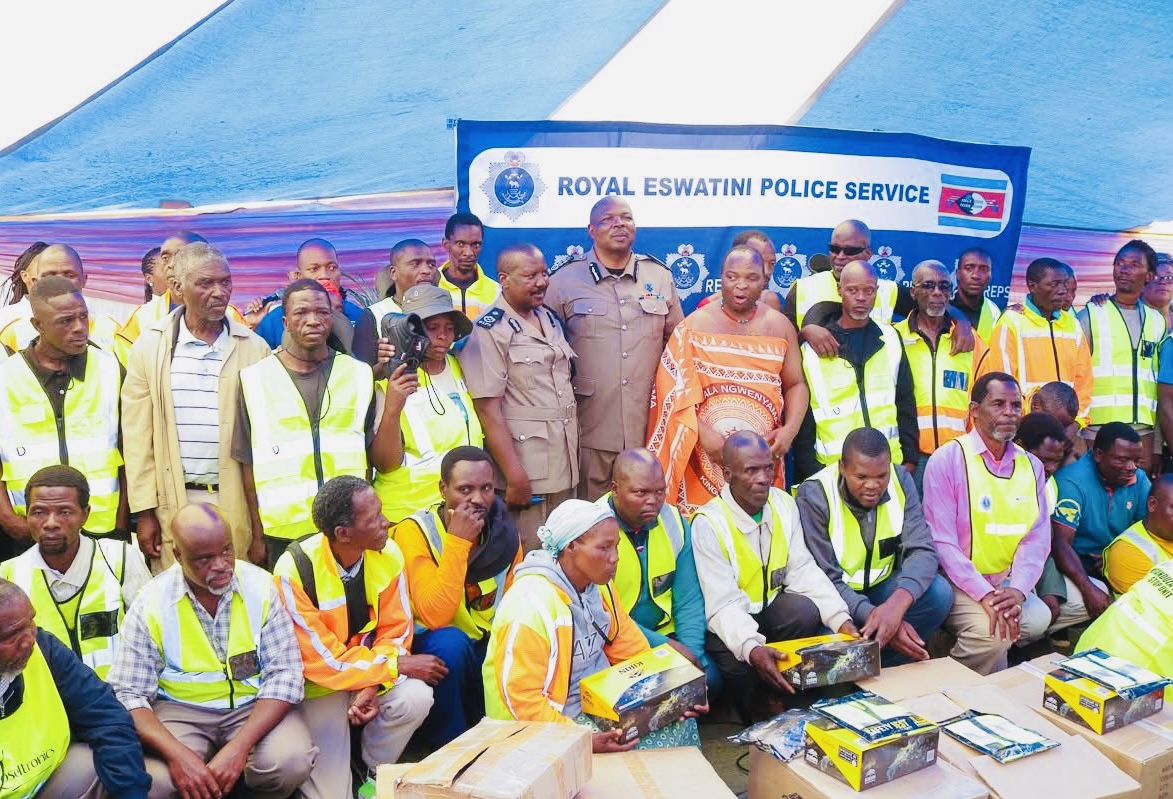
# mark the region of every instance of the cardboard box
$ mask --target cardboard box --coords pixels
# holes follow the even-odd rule
[[[950,657],[944,657],[883,669],[879,676],[857,680],[859,687],[868,690],[893,702],[900,703],[909,698],[923,696],[965,686],[983,684],[986,678]]]
[[[785,654],[788,660],[779,664],[779,669],[790,684],[798,688],[812,688],[855,681],[880,674],[880,647],[876,641],[839,634],[830,634],[767,644],[772,648]]]
[[[735,799],[735,795],[716,773],[699,749],[692,747],[676,748],[593,755],[593,777],[575,799],[683,799],[693,797],[700,799]]]
[[[995,685],[986,684],[945,691],[945,698],[961,710],[970,710],[1001,715],[1028,729],[1059,742],[1060,746],[1011,763],[1001,764],[943,735],[938,749],[941,759],[982,780],[995,799],[1037,799],[1041,796],[1068,799],[1140,799],[1140,786],[1138,782],[1115,767],[1112,762],[1081,736],[1068,734],[1044,716],[1040,706],[1028,707]],[[938,710],[928,712],[929,719],[947,712],[940,700],[927,698],[904,703],[924,713],[926,704],[936,705]]]
[[[804,756],[804,762],[821,771],[845,782],[858,792],[891,782],[932,765],[936,761],[939,730],[935,725],[870,742],[851,730],[840,726],[825,718],[807,723]]]
[[[1067,733],[1082,736],[1122,771],[1140,783],[1142,799],[1170,799],[1173,795],[1173,707],[1167,704],[1153,716],[1102,735],[1067,717],[1059,716],[1042,707],[1045,674],[1055,669],[1066,656],[1059,654],[1050,654],[991,676],[989,680],[1015,699],[1035,709],[1037,713]]]
[[[627,741],[675,723],[692,706],[705,703],[707,693],[704,673],[668,644],[663,644],[610,668],[582,679],[580,685],[582,709],[605,731],[618,728],[623,729],[623,740]]]
[[[762,751],[753,749],[750,755],[749,766],[748,799],[854,799],[859,794],[844,783],[798,760],[787,764]],[[891,783],[880,785],[868,791],[868,799],[919,799],[926,796],[935,799],[988,799],[989,793],[981,782],[966,776],[948,764],[938,761],[930,766]],[[680,795],[702,797],[702,793]]]
[[[486,719],[422,761],[405,769],[388,766],[379,767],[378,784],[380,798],[393,785],[395,799],[569,799],[578,794],[591,777],[592,754],[591,733],[587,727],[573,724],[499,721]]]

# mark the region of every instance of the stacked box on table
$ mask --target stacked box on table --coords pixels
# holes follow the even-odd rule
[[[812,688],[852,682],[878,675],[880,671],[880,648],[878,642],[864,638],[858,638],[842,634],[831,634],[773,643],[767,645],[786,655],[786,660],[779,663],[779,669],[787,681],[796,688]]]

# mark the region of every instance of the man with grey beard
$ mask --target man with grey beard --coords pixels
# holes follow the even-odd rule
[[[803,369],[810,392],[810,408],[794,441],[796,481],[804,480],[825,466],[838,462],[843,441],[848,433],[860,427],[873,427],[884,433],[891,447],[893,463],[902,463],[910,473],[915,471],[919,455],[916,405],[914,399],[912,374],[898,334],[890,324],[873,321],[870,315],[876,301],[878,281],[874,268],[865,261],[852,261],[845,266],[840,276],[841,312],[837,319],[828,320],[826,328],[838,341],[838,355],[823,358],[808,342],[801,345]]]
[[[900,335],[912,374],[919,431],[919,457],[914,477],[917,490],[922,493],[923,472],[929,456],[940,446],[964,433],[974,368],[987,347],[977,338],[973,351],[952,353],[953,324],[947,313],[953,286],[949,273],[941,261],[925,260],[913,269],[910,291],[916,306],[908,317],[893,326]]]

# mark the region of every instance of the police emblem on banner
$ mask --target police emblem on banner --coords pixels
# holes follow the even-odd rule
[[[707,270],[704,266],[704,254],[694,254],[694,247],[690,244],[681,244],[675,254],[670,253],[666,255],[666,263],[671,272],[678,295],[681,301],[695,293],[702,292],[703,283],[708,274]]]
[[[526,162],[524,154],[518,151],[508,151],[503,162],[490,162],[489,167],[489,177],[480,185],[488,199],[491,213],[503,214],[514,222],[524,214],[538,211],[539,198],[544,192],[546,187],[540,176],[539,166],[531,162]]]
[[[784,244],[776,255],[776,260],[773,271],[770,277],[771,288],[778,291],[786,292],[794,282],[808,274],[806,268],[807,256],[797,253],[797,247],[792,244]]]
[[[581,245],[574,244],[566,247],[565,253],[554,256],[552,265],[549,271],[552,274],[563,266],[568,262],[582,258],[585,251]]]
[[[899,283],[904,282],[905,276],[902,266],[902,260],[900,256],[892,254],[892,247],[882,246],[877,249],[871,263],[877,274],[878,278]]]

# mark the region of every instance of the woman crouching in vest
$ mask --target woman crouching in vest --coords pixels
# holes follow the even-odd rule
[[[610,508],[571,498],[560,505],[537,532],[544,548],[529,553],[515,572],[515,580],[497,608],[483,671],[487,715],[494,719],[578,723],[594,729],[593,750],[597,753],[701,744],[694,717],[709,710],[706,704],[685,709],[677,721],[643,737],[623,742],[621,729],[604,732],[581,710],[580,680],[651,649],[646,638],[615,597],[612,585],[618,562],[619,526]]]

